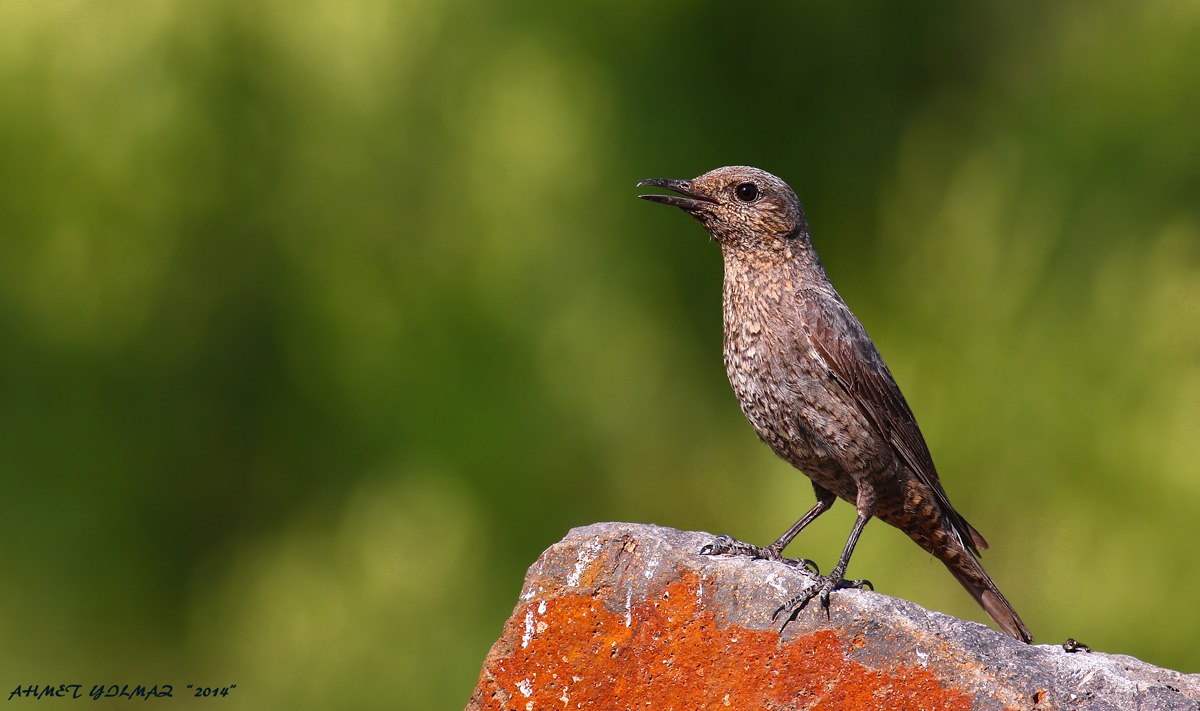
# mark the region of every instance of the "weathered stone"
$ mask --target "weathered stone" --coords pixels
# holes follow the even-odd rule
[[[828,618],[812,604],[780,636],[770,614],[810,582],[804,574],[780,563],[698,555],[713,535],[644,525],[605,523],[572,530],[564,540],[548,549],[529,570],[518,604],[488,656],[467,710],[539,711],[553,709],[979,709],[1072,709],[1077,711],[1200,709],[1200,677],[1158,668],[1128,656],[1099,653],[1068,653],[1058,645],[1026,646],[984,626],[926,610],[912,603],[869,591],[836,591]]]

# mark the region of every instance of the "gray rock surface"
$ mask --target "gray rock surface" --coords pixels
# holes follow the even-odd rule
[[[468,709],[678,708],[871,709],[1072,709],[1080,711],[1175,710],[1200,711],[1200,677],[1159,668],[1128,656],[1091,652],[1068,653],[1059,645],[1025,645],[979,624],[928,611],[913,603],[869,591],[836,591],[828,618],[815,604],[806,608],[781,636],[771,613],[811,582],[802,572],[780,563],[698,555],[713,535],[646,525],[603,523],[572,530],[566,538],[545,551],[529,571],[515,611],[488,656]]]

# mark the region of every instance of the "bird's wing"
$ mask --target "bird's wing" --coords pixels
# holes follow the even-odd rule
[[[987,548],[987,542],[952,506],[941,484],[929,451],[913,414],[888,368],[858,320],[836,293],[815,290],[804,294],[804,329],[809,343],[828,367],[833,378],[850,397],[880,436],[889,443],[900,458],[932,492],[969,549],[974,553]]]

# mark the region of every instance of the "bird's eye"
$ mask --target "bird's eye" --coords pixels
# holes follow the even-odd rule
[[[737,186],[735,192],[738,199],[744,202],[752,202],[758,195],[758,188],[752,183],[744,183]]]

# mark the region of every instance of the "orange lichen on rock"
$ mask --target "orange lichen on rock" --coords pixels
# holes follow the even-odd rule
[[[640,524],[603,523],[572,530],[562,541],[545,550],[529,570],[516,608],[487,657],[466,711],[498,711],[690,709],[920,710],[1031,711],[1038,709],[1193,711],[1200,709],[1200,676],[1159,668],[1129,657],[1099,652],[1073,653],[1059,645],[1029,646],[976,623],[959,620],[877,592],[839,590],[826,611],[817,602],[801,611],[782,636],[770,618],[778,607],[813,583],[811,576],[783,563],[701,554],[714,535]]]
[[[775,630],[752,630],[719,624],[713,613],[696,602],[704,595],[696,576],[686,573],[663,589],[660,595],[615,613],[606,608],[600,596],[621,599],[612,588],[589,595],[556,590],[521,601],[502,640],[489,655],[473,702],[480,708],[502,711],[538,711],[550,709],[750,709],[962,709],[972,708],[972,698],[960,690],[943,687],[928,670],[897,665],[885,670],[873,670],[848,657],[845,650],[852,642],[827,629],[784,639]]]

